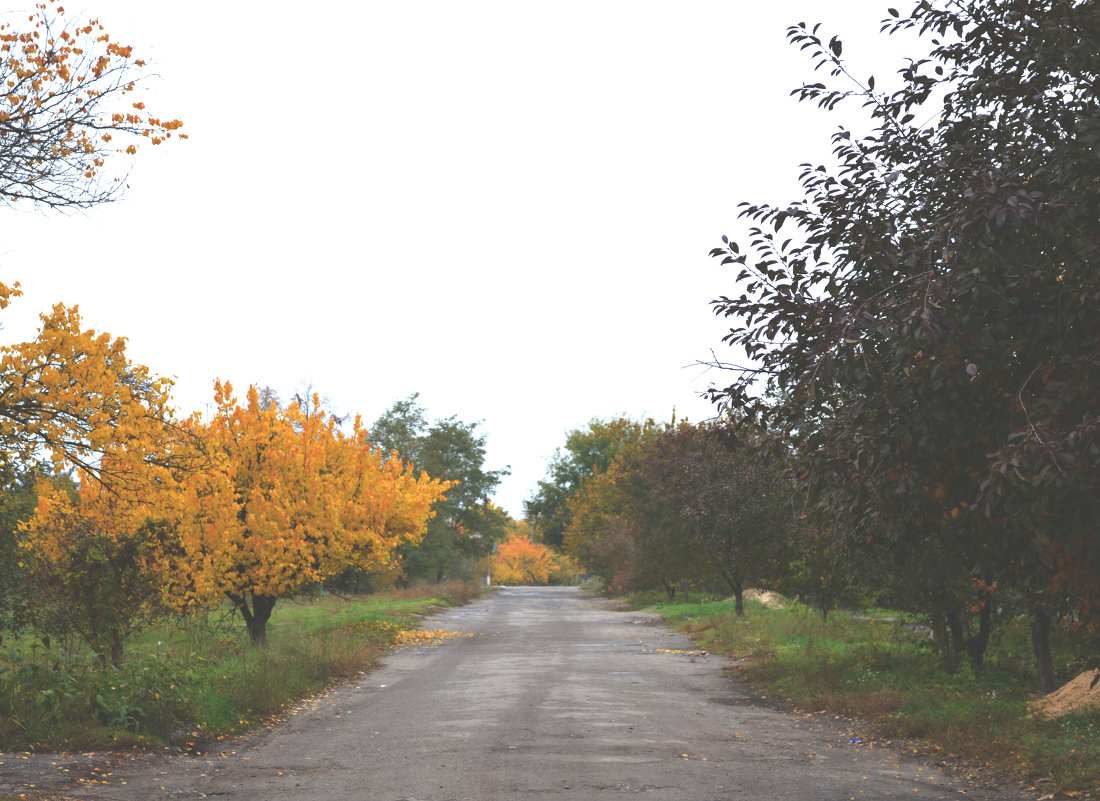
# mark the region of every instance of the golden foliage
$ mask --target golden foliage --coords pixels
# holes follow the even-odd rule
[[[445,640],[453,638],[472,638],[478,634],[464,630],[456,631],[450,631],[442,629],[402,629],[396,633],[394,641],[396,645],[433,645]]]
[[[540,543],[535,543],[526,535],[512,533],[506,541],[500,544],[492,562],[492,574],[496,581],[503,584],[543,584],[560,569],[548,548]]]
[[[261,408],[255,388],[250,388],[245,406],[238,405],[230,384],[215,384],[218,411],[209,423],[195,428],[206,449],[207,465],[181,482],[177,548],[171,593],[184,605],[210,602],[225,595],[278,597],[326,579],[351,566],[366,570],[384,569],[394,561],[396,547],[420,540],[435,503],[450,485],[416,473],[397,456],[386,457],[370,443],[357,417],[350,435],[342,434],[322,411],[306,415],[296,403],[285,410]]]
[[[83,470],[86,478],[104,478],[107,472],[120,482],[134,475],[135,463],[162,464],[169,441],[178,433],[169,425],[171,380],[152,376],[147,367],[132,363],[126,356],[126,339],[82,329],[78,308],[57,304],[50,313],[41,315],[42,325],[33,341],[0,348],[0,437],[7,460],[30,459],[44,446],[57,467],[74,466]],[[19,293],[2,288],[0,299]],[[101,461],[102,454],[113,452],[111,459]]]
[[[106,661],[119,665],[125,639],[166,611],[162,593],[164,570],[160,547],[168,531],[163,521],[157,520],[153,498],[158,492],[156,482],[149,480],[153,465],[125,460],[126,468],[111,466],[112,476],[125,469],[147,474],[142,478],[132,476],[112,488],[82,473],[79,491],[73,492],[68,482],[41,480],[38,486],[38,505],[33,515],[21,524],[20,563],[34,597],[33,614],[39,627],[60,634],[75,632]]]
[[[295,404],[284,410],[261,407],[256,390],[250,389],[245,406],[237,404],[231,385],[215,384],[217,412],[206,424],[196,415],[185,421],[172,420],[170,383],[127,359],[125,339],[82,329],[78,308],[59,305],[42,317],[42,328],[32,341],[0,348],[0,459],[32,462],[47,454],[59,472],[75,467],[80,492],[73,498],[53,482],[41,483],[38,510],[23,528],[23,553],[34,556],[35,580],[72,606],[88,606],[74,620],[103,618],[102,599],[122,586],[113,576],[125,576],[126,587],[115,603],[136,618],[140,608],[157,606],[146,592],[154,586],[161,601],[183,610],[228,596],[245,615],[251,636],[260,643],[274,600],[352,568],[378,573],[397,570],[399,546],[417,544],[449,484],[415,470],[395,453],[383,453],[371,443],[358,417],[347,434],[321,411],[315,395],[310,412]],[[20,293],[17,285],[0,285],[0,309]],[[117,632],[127,628],[121,618],[107,626]],[[115,636],[110,653],[117,659],[121,641]]]

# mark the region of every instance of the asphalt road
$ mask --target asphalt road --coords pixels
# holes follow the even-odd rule
[[[382,801],[490,801],[535,798],[590,800],[644,797],[670,801],[736,799],[1034,799],[1033,793],[962,783],[834,718],[777,710],[736,681],[723,657],[694,653],[687,637],[668,631],[653,616],[617,610],[613,603],[587,598],[570,588],[513,588],[440,615],[429,625],[460,633],[433,645],[400,649],[371,675],[312,700],[283,723],[232,743],[224,751],[189,757],[154,755],[113,763],[94,756],[44,757],[36,788],[72,798],[135,801],[216,797],[238,801],[276,801],[282,799],[366,799]],[[2,755],[0,790],[24,792],[11,768],[18,758]]]

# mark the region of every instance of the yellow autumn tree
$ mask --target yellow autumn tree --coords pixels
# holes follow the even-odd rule
[[[155,145],[180,134],[181,121],[153,116],[135,95],[147,64],[135,55],[132,47],[114,40],[97,19],[69,20],[58,0],[39,1],[31,14],[0,23],[0,139],[3,157],[0,161],[0,199],[10,204],[26,201],[56,206],[81,208],[112,200],[124,190],[125,163],[143,141]]]
[[[620,462],[616,460],[606,469],[587,477],[566,503],[571,518],[563,533],[563,548],[566,553],[589,571],[606,577],[610,586],[616,591],[624,588],[629,567],[629,525],[624,515],[625,501],[619,482],[621,471]]]
[[[540,543],[533,542],[528,535],[513,532],[498,548],[492,563],[492,574],[499,584],[545,584],[560,568],[548,548]]]
[[[169,382],[126,357],[126,340],[84,328],[77,308],[58,305],[41,317],[41,328],[32,340],[0,348],[0,476],[12,476],[21,466],[51,460],[59,474],[75,467],[77,484],[63,478],[38,483],[39,507],[21,531],[0,531],[0,552],[13,561],[9,573],[19,578],[4,585],[0,609],[18,606],[42,628],[61,634],[76,634],[103,658],[118,663],[126,637],[154,615],[159,603],[160,574],[155,558],[164,526],[154,521],[177,472],[195,461],[194,442],[172,418]],[[18,285],[0,285],[0,309],[21,293]]]
[[[413,472],[412,466],[373,447],[357,418],[349,435],[339,432],[334,420],[319,410],[307,415],[296,403],[284,410],[262,407],[255,388],[250,389],[245,406],[237,404],[231,385],[216,383],[217,414],[197,431],[206,449],[207,465],[183,480],[173,551],[165,555],[173,564],[169,590],[182,608],[227,597],[243,615],[252,641],[261,645],[266,639],[266,624],[278,599],[353,567],[375,571],[393,563],[396,547],[417,542],[449,484]]]
[[[183,433],[171,423],[170,392],[172,381],[152,375],[145,366],[131,362],[126,354],[126,340],[83,328],[78,308],[57,304],[49,314],[41,315],[42,326],[34,340],[0,348],[0,455],[7,461],[31,460],[45,453],[59,468],[76,467],[89,479],[124,481],[135,474],[130,463],[164,464],[171,443]],[[17,285],[0,292],[0,308],[10,295],[18,293]],[[114,452],[113,459],[101,459],[108,452]]]
[[[127,639],[166,611],[163,596],[164,568],[161,553],[168,536],[168,522],[159,514],[164,489],[155,474],[156,466],[126,459],[108,468],[114,477],[125,471],[130,475],[109,487],[81,470],[78,474],[79,490],[68,480],[40,480],[38,487],[38,506],[30,519],[21,524],[20,564],[25,570],[26,591],[34,594],[29,615],[42,630],[60,635],[75,633],[104,661],[119,666]],[[109,454],[102,461],[111,462]]]

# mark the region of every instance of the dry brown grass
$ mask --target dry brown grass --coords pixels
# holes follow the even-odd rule
[[[396,588],[385,593],[386,596],[402,600],[412,600],[428,598],[437,598],[455,606],[462,605],[481,596],[485,590],[479,583],[469,584],[459,580],[452,580],[436,584],[415,585],[402,588]]]
[[[902,693],[894,691],[868,692],[855,694],[831,692],[826,691],[819,694],[816,700],[822,708],[836,710],[844,714],[856,716],[871,720],[897,711],[902,707],[906,699]]]

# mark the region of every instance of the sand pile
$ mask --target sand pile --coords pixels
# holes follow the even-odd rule
[[[764,591],[756,589],[746,589],[743,594],[743,600],[748,601],[756,601],[768,608],[784,608],[787,604],[786,599],[778,593],[771,591]]]
[[[1063,715],[1089,707],[1100,707],[1100,670],[1093,669],[1082,673],[1059,689],[1036,702],[1032,707],[1034,711],[1054,717]]]

